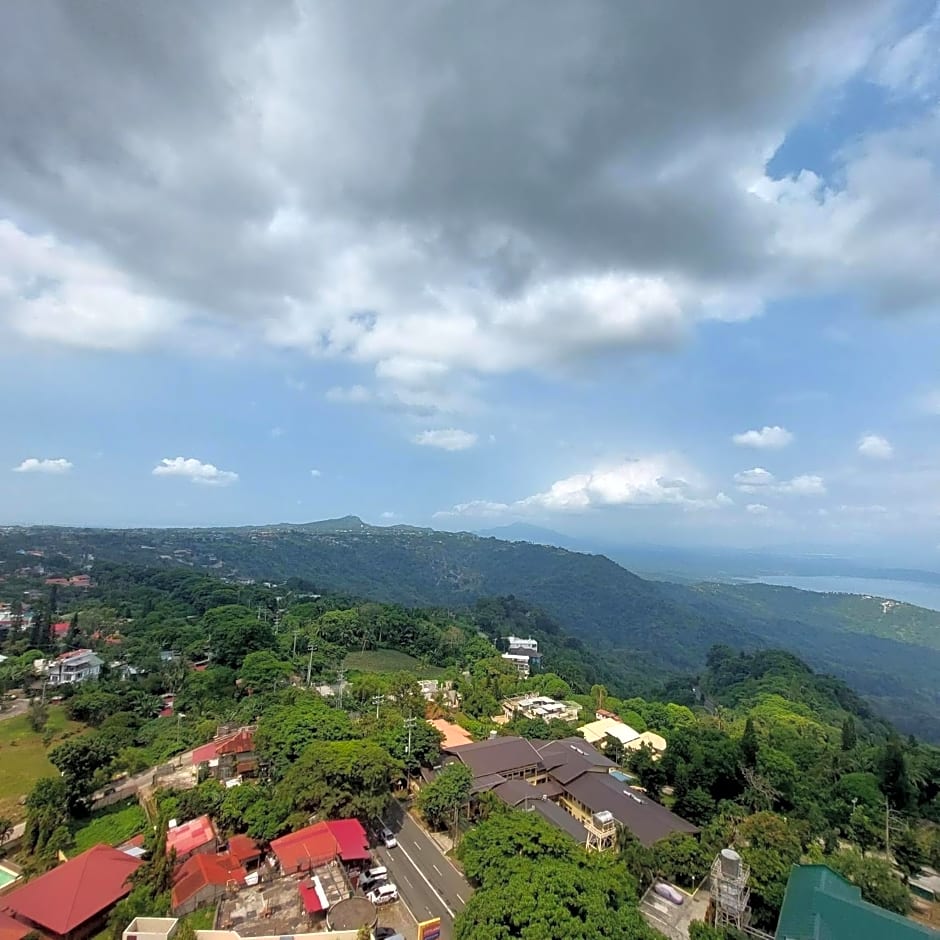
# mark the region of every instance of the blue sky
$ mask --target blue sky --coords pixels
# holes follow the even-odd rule
[[[257,4],[104,4],[79,21],[69,3],[49,0],[0,11],[2,83],[18,93],[0,97],[0,524],[203,525],[306,521],[354,512],[369,521],[476,529],[523,521],[579,535],[663,543],[858,549],[936,565],[940,533],[940,70],[938,6],[876,0],[768,7],[730,0],[702,10],[678,3],[507,4]]]

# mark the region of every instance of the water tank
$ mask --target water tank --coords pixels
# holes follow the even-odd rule
[[[600,811],[594,813],[592,816],[594,826],[599,829],[606,829],[614,824],[614,819],[613,814],[609,811]]]
[[[731,848],[726,848],[721,851],[720,856],[720,864],[723,877],[734,880],[740,877],[741,869],[741,855]]]

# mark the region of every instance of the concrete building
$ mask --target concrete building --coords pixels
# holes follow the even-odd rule
[[[254,728],[246,726],[228,734],[223,735],[193,751],[192,763],[194,767],[203,769],[208,776],[221,781],[236,780],[246,776],[255,776],[259,767],[254,747]]]
[[[650,845],[675,832],[694,834],[699,829],[644,794],[629,786],[616,764],[580,737],[571,737],[556,741],[534,743],[519,737],[503,736],[447,750],[446,760],[459,760],[469,767],[474,777],[473,793],[492,792],[508,805],[532,808],[535,804],[550,803],[555,808],[538,810],[548,821],[577,838],[597,814],[608,813],[645,845]],[[556,809],[566,813],[573,822],[560,826]]]
[[[46,676],[49,685],[61,685],[81,682],[99,677],[103,661],[91,649],[78,649],[63,653],[51,661],[43,661],[39,671]]]
[[[519,717],[543,720],[547,722],[555,719],[568,722],[576,721],[580,713],[580,706],[573,702],[560,702],[550,697],[530,694],[504,700],[501,704],[502,711],[508,720]]]

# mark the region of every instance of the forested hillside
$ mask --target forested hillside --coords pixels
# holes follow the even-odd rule
[[[940,741],[940,650],[935,642],[940,615],[903,605],[883,612],[880,602],[835,602],[825,595],[762,586],[678,585],[641,579],[603,556],[582,554],[542,545],[405,527],[373,527],[351,517],[303,526],[274,526],[263,528],[160,530],[5,529],[0,535],[0,560],[10,572],[25,564],[23,552],[40,549],[45,570],[67,572],[80,559],[208,569],[232,579],[282,580],[300,576],[319,589],[416,606],[470,607],[480,597],[512,595],[538,607],[575,638],[604,653],[620,674],[657,681],[702,670],[709,647],[718,642],[741,650],[782,645],[818,667],[848,680],[904,731]]]

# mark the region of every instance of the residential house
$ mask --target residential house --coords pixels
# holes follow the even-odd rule
[[[350,867],[359,867],[370,859],[367,834],[359,821],[354,819],[322,821],[271,841],[270,846],[279,863],[283,873],[288,874],[310,871],[337,860]]]
[[[604,717],[585,724],[578,728],[578,733],[590,744],[603,746],[604,742],[608,735],[619,741],[621,745],[626,746],[640,736],[638,732],[618,718]]]
[[[568,722],[576,721],[580,713],[580,706],[573,702],[560,702],[550,697],[538,695],[526,695],[504,700],[501,704],[502,711],[510,721],[518,716],[536,720],[543,720],[547,722],[555,719]]]
[[[206,905],[216,902],[228,894],[232,894],[245,884],[246,872],[229,853],[191,855],[175,872],[171,893],[171,908],[174,915],[182,916]]]
[[[825,865],[796,865],[791,870],[775,933],[776,940],[940,940],[940,932],[863,900],[860,889]]]
[[[451,761],[456,759],[468,766],[476,780],[492,775],[499,775],[505,779],[522,779],[532,782],[539,782],[545,779],[545,768],[539,753],[527,739],[514,736],[490,737],[484,741],[447,749]]]
[[[505,652],[501,654],[501,658],[511,663],[515,666],[520,677],[524,679],[529,677],[531,673],[530,657],[528,655]]]
[[[541,654],[539,653],[537,640],[530,638],[523,638],[510,635],[505,638],[507,645],[507,651],[502,654],[502,658],[514,664],[522,678],[528,678],[532,670],[541,667]]]
[[[439,700],[446,706],[450,708],[458,708],[460,703],[460,696],[454,688],[451,680],[428,679],[417,681],[425,701],[432,702]]]
[[[100,932],[105,925],[108,915],[115,904],[131,891],[129,877],[142,865],[141,861],[107,845],[97,845],[0,898],[0,904],[7,916],[52,940],[83,940]]]
[[[175,820],[171,820],[166,836],[166,852],[175,851],[177,863],[181,863],[191,856],[197,854],[212,854],[216,852],[218,847],[218,837],[214,824],[208,816],[205,815],[176,826]]]
[[[192,760],[193,766],[202,769],[209,776],[221,781],[256,775],[258,768],[257,756],[254,749],[254,728],[246,726],[238,729],[194,750]]]
[[[667,742],[662,736],[654,732],[647,731],[640,734],[632,740],[624,743],[625,749],[628,751],[638,750],[643,747],[648,747],[652,752],[653,760],[659,759],[667,748]]]
[[[28,934],[32,932],[30,927],[16,920],[8,914],[0,912],[0,940],[23,940]]]
[[[50,685],[59,685],[76,683],[99,678],[103,661],[90,649],[78,649],[63,653],[51,661],[44,662],[42,669]]]

